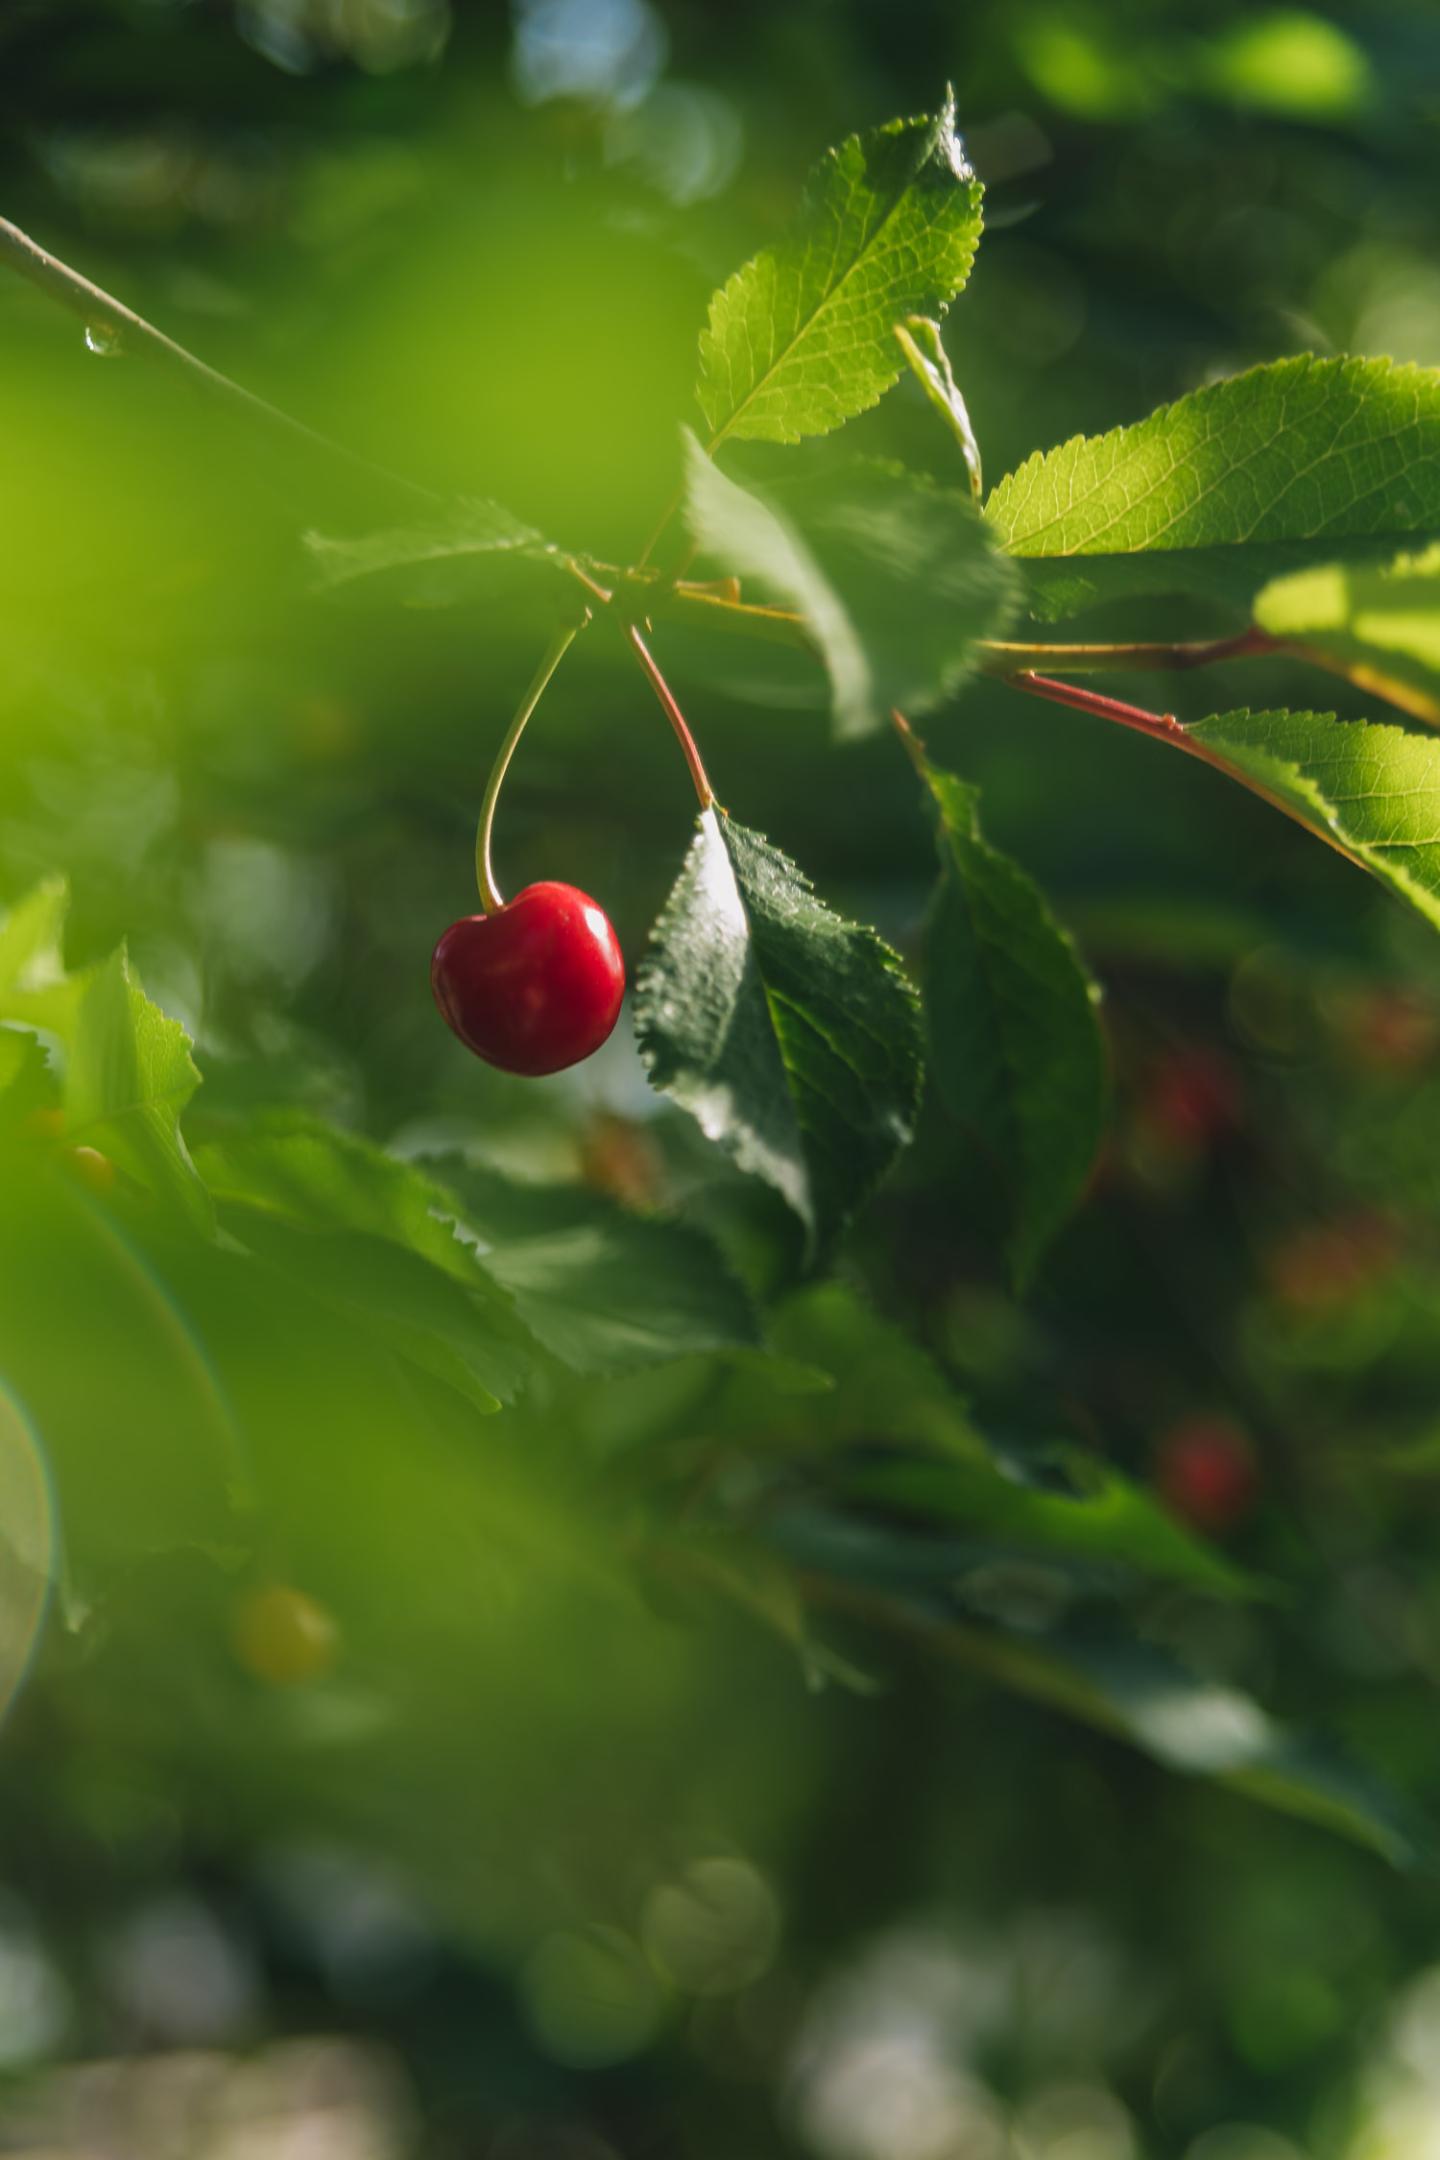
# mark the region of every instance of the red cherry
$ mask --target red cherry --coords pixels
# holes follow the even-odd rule
[[[1240,1427],[1225,1417],[1197,1414],[1181,1420],[1162,1436],[1158,1446],[1155,1483],[1173,1513],[1202,1531],[1214,1533],[1228,1529],[1248,1515],[1257,1495],[1258,1474],[1247,1436]]]
[[[613,927],[597,903],[570,885],[546,880],[529,886],[492,914],[470,916],[453,923],[439,938],[432,961],[431,982],[440,1011],[456,1035],[479,1057],[503,1070],[534,1077],[555,1072],[587,1058],[608,1039],[620,1011],[625,985],[624,962]]]

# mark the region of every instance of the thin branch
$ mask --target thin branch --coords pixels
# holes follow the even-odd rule
[[[106,291],[59,260],[11,222],[0,217],[0,264],[12,269],[80,319],[90,330],[106,330],[122,349],[133,349],[175,370],[202,393],[293,450],[297,446],[347,474],[404,494],[410,501],[436,499],[428,489],[373,464],[298,421],[214,369]]]
[[[1173,714],[1158,715],[1147,710],[1089,689],[1026,670],[1004,675],[1002,679],[1011,687],[1083,711],[1154,738],[1165,740],[1199,755],[1199,746],[1190,742],[1181,723]]]
[[[814,651],[805,618],[792,611],[748,602],[705,586],[681,581],[674,586],[661,602],[667,612],[718,628]]]
[[[675,698],[636,625],[626,624],[626,634],[681,746],[702,810],[707,810],[714,804],[715,795],[693,737]]]
[[[1286,643],[1253,626],[1230,637],[1209,640],[1108,643],[1025,643],[981,641],[986,671],[1003,674],[1036,667],[1074,672],[1190,670],[1235,659],[1290,653]]]
[[[1077,685],[1023,671],[1001,678],[1008,686],[1098,717],[1179,749],[1244,787],[1360,868],[1370,869],[1362,858],[1299,813],[1295,807],[1215,749],[1194,737],[1173,714],[1157,714]]]

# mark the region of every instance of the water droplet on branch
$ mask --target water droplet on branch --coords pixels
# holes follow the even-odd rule
[[[97,320],[86,324],[84,334],[86,347],[93,354],[103,357],[117,356],[123,350],[123,341],[121,333],[116,327],[106,322]]]

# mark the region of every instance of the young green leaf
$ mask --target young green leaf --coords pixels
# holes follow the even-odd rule
[[[1072,941],[1025,872],[985,839],[979,823],[977,790],[915,753],[936,813],[942,872],[929,924],[924,979],[924,1000],[934,1081],[949,1110],[974,1131],[1005,1179],[1014,1212],[1009,1255],[1016,1278],[1022,1282],[1077,1201],[1102,1137],[1106,1092],[1104,1049],[1096,1014],[1097,992]]]
[[[711,431],[711,450],[730,437],[787,443],[832,430],[876,403],[902,372],[892,326],[909,313],[943,312],[969,275],[982,227],[981,190],[954,132],[954,96],[935,117],[898,121],[846,141],[826,154],[810,178],[797,222],[783,238],[742,267],[712,299],[707,329],[701,335],[697,399]]]
[[[983,471],[981,455],[963,396],[955,382],[939,324],[925,317],[912,316],[904,323],[896,324],[894,333],[904,355],[931,405],[938,411],[956,441],[968,473],[972,494],[978,498],[983,492]]]
[[[1023,580],[1025,612],[1039,621],[1060,621],[1100,606],[1164,599],[1204,600],[1248,621],[1256,596],[1266,584],[1333,558],[1335,544],[1321,540],[1293,541],[1152,550],[1126,553],[1014,557],[1015,565]],[[1345,559],[1353,565],[1381,567],[1393,559],[1397,543],[1395,536],[1349,537],[1344,542]]]
[[[62,1098],[67,1138],[98,1147],[158,1195],[169,1198],[197,1227],[207,1232],[214,1226],[211,1203],[180,1132],[179,1117],[201,1080],[185,1029],[146,997],[121,947],[85,979],[68,1042]]]
[[[33,890],[0,924],[0,1019],[52,1033],[64,1047],[61,1098],[67,1140],[98,1148],[207,1235],[213,1230],[213,1211],[180,1132],[179,1117],[201,1080],[185,1029],[148,999],[131,969],[123,946],[92,970],[68,973],[61,953],[68,892],[63,880],[49,879]]]
[[[1390,725],[1350,722],[1310,712],[1242,710],[1196,722],[1185,731],[1211,764],[1241,780],[1332,843],[1440,930],[1440,741]]]
[[[635,1026],[652,1085],[668,1093],[746,1169],[771,1182],[805,1223],[813,1250],[827,1246],[912,1134],[922,1076],[918,1001],[895,956],[873,931],[845,921],[826,908],[792,862],[760,836],[715,811],[706,811],[637,979]]]
[[[1440,547],[1440,543],[1418,555],[1402,557],[1388,565],[1326,564],[1269,583],[1254,600],[1255,621],[1263,630],[1302,648],[1304,653],[1433,725],[1440,725]]]
[[[63,929],[68,906],[68,888],[63,878],[48,877],[10,908],[0,923],[0,1000],[8,999],[10,992],[33,993],[59,980],[65,971],[62,956]],[[12,1017],[8,1003],[0,1007],[4,1017]]]
[[[1440,530],[1440,371],[1376,360],[1298,357],[1262,366],[1205,387],[1148,417],[1099,438],[1079,438],[1030,459],[994,489],[985,511],[1011,553],[1028,558],[1115,556],[1134,552],[1257,548],[1269,545],[1386,536],[1398,547],[1408,536]]]
[[[0,1019],[45,1030],[67,1040],[85,989],[85,977],[67,973],[63,957],[63,932],[70,899],[65,879],[53,877],[43,881],[13,905],[0,924]]]
[[[346,539],[308,531],[304,540],[325,589],[393,572],[403,596],[435,605],[457,600],[479,589],[482,593],[517,579],[546,587],[566,571],[566,555],[495,502],[464,497],[438,511],[433,522],[381,530]]]
[[[895,466],[856,461],[761,494],[740,487],[719,470],[693,437],[686,437],[687,515],[691,536],[703,553],[800,615],[829,673],[836,733],[852,738],[886,726],[893,706],[922,715],[943,701],[969,674],[976,642],[1004,625],[1016,581],[968,496]]]

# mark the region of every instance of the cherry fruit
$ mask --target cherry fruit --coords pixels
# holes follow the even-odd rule
[[[624,962],[616,935],[604,911],[590,897],[563,882],[545,881],[531,885],[493,913],[462,918],[442,933],[434,952],[430,979],[438,1007],[452,1030],[476,1055],[502,1070],[529,1076],[547,1075],[582,1061],[606,1042],[618,1018],[625,986]]]
[[[1230,1529],[1249,1514],[1257,1497],[1259,1481],[1255,1461],[1245,1432],[1230,1419],[1216,1415],[1194,1414],[1173,1425],[1159,1442],[1156,1476],[1158,1489],[1173,1513],[1201,1531],[1214,1534]]]

